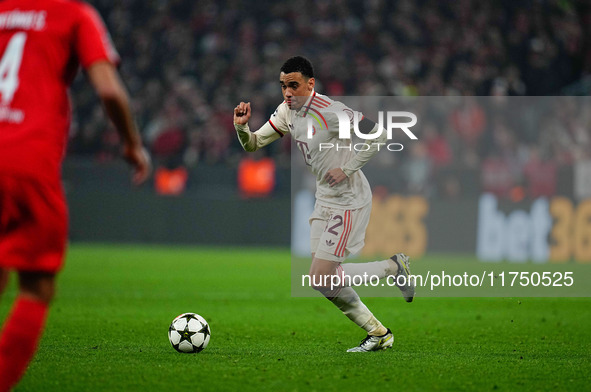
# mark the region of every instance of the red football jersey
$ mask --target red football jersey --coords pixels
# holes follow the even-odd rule
[[[59,178],[67,141],[70,122],[70,106],[68,89],[80,65],[86,68],[98,61],[117,63],[119,59],[102,20],[94,8],[80,1],[58,0],[6,0],[0,2],[0,173],[55,180]]]

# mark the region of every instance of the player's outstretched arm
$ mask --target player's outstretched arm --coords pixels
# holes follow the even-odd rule
[[[252,152],[271,143],[281,137],[268,122],[255,132],[251,132],[248,125],[248,121],[251,116],[251,110],[250,103],[242,102],[234,108],[234,126],[240,143],[246,152]]]
[[[114,124],[116,128],[123,140],[124,147],[123,156],[134,168],[134,173],[132,179],[134,184],[138,185],[146,181],[150,174],[151,170],[151,165],[149,155],[142,145],[141,137],[132,116],[127,92],[114,65],[106,61],[100,61],[91,65],[87,70],[88,76],[91,83],[102,102],[108,116]]]
[[[251,112],[250,103],[240,102],[240,104],[235,107],[234,112],[234,126],[240,143],[245,151],[250,152],[256,151],[258,149],[256,141],[256,136],[251,133],[248,125],[248,121],[251,116]]]
[[[250,102],[246,103],[245,102],[241,102],[234,110],[234,124],[242,125],[246,125],[248,122],[251,116],[251,111]]]

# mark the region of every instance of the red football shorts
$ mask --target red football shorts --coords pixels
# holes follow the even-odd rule
[[[32,271],[56,273],[60,270],[63,264],[67,240],[68,222],[67,209],[63,189],[59,180],[54,183],[25,178],[11,177],[0,174],[0,268],[15,269],[21,271]]]

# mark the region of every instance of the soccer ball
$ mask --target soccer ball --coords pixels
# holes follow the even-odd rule
[[[210,328],[206,320],[198,314],[192,313],[185,313],[176,317],[170,325],[168,334],[170,343],[175,350],[182,353],[197,353],[206,348],[210,340],[211,333]]]

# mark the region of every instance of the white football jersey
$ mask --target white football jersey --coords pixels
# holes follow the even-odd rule
[[[343,112],[348,116],[351,129],[354,121],[360,121],[363,117],[361,113],[356,113],[341,102],[335,101],[314,91],[304,106],[298,111],[290,109],[286,102],[280,104],[268,122],[277,134],[270,137],[270,142],[287,133],[291,135],[299,150],[304,161],[316,178],[316,200],[321,205],[329,207],[345,207],[349,209],[359,208],[371,202],[371,189],[365,175],[359,170],[351,174],[349,178],[332,187],[324,180],[324,176],[330,169],[341,168],[357,154],[352,147],[350,139],[339,139],[339,121],[336,112]],[[257,135],[258,138],[266,135]]]

